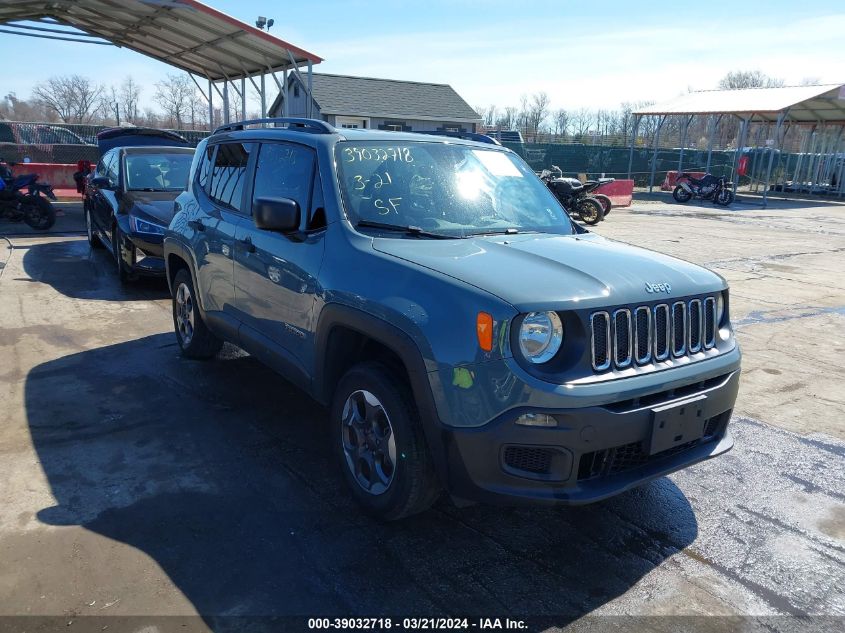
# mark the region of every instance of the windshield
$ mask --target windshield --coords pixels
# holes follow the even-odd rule
[[[383,142],[340,142],[336,147],[340,186],[347,211],[353,224],[376,223],[423,229],[427,232],[457,237],[482,234],[517,232],[541,232],[571,234],[575,232],[567,215],[553,195],[521,159],[512,153],[453,143],[400,141],[394,144]]]
[[[186,186],[190,167],[192,160],[192,153],[145,153],[141,154],[128,154],[125,159],[126,190],[168,191],[184,190]]]

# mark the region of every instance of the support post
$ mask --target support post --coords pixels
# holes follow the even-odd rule
[[[283,103],[283,117],[289,117],[289,101],[288,72],[286,68],[283,73],[283,83],[284,81],[283,90],[284,94]]]
[[[653,149],[650,172],[649,187],[649,193],[652,193],[654,184],[654,180],[656,169],[657,154],[659,145],[660,132],[667,115],[663,115],[660,119],[655,133]]]
[[[705,171],[706,173],[710,173],[715,132],[722,118],[722,114],[715,118],[711,115],[709,120],[708,141],[708,150]]]
[[[734,185],[734,195],[736,198],[739,182],[739,177],[737,173],[738,165],[742,150],[744,148],[745,144],[749,121],[753,117],[753,113],[747,118],[741,118],[741,123],[740,132],[737,141],[737,145],[734,158],[732,170],[732,178]]]
[[[261,102],[261,118],[267,118],[266,94],[265,73],[262,71],[260,78]]]
[[[241,80],[241,120],[246,120],[246,79],[242,75]]]
[[[209,132],[213,131],[214,127],[214,121],[213,98],[212,81],[208,78],[208,103],[209,125]]]
[[[780,134],[782,125],[787,115],[788,111],[784,111],[778,115],[776,125],[773,141],[773,145],[770,149],[769,158],[766,173],[762,204],[763,208],[767,208],[767,203],[774,156],[775,151],[780,151],[782,144],[782,140]]]
[[[312,78],[313,76],[312,70],[313,65],[311,60],[309,59],[307,64],[308,74],[307,80],[308,86],[307,90],[308,94],[308,103],[307,107],[308,117],[312,119],[313,113],[312,109],[313,107],[313,92],[312,94],[313,82]]]
[[[687,140],[688,128],[694,116],[692,114],[689,118],[685,118],[683,123],[680,146],[678,169],[679,174],[682,172],[685,147]]]
[[[224,125],[230,123],[229,102],[229,94],[228,79],[225,79],[223,86],[223,121]]]
[[[641,117],[640,115],[634,115],[633,127],[630,146],[627,176],[628,180],[632,178],[632,165],[633,161],[634,149]]]

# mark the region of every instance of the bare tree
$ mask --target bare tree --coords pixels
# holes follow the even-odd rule
[[[725,90],[732,90],[750,88],[762,88],[781,87],[785,84],[782,79],[770,77],[758,70],[748,71],[743,71],[730,71],[718,82],[718,88]]]
[[[578,110],[570,113],[570,118],[572,122],[571,127],[574,135],[580,136],[584,136],[590,129],[594,120],[594,113],[586,108],[581,108]]]
[[[88,78],[77,75],[53,77],[33,88],[33,97],[43,104],[45,108],[55,113],[64,123],[86,123],[91,121],[95,114],[104,87],[93,84]]]
[[[137,123],[139,116],[139,101],[141,92],[141,88],[134,80],[131,76],[127,76],[121,85],[118,99],[124,120],[133,123]]]
[[[187,75],[168,74],[165,80],[156,83],[156,92],[153,98],[164,111],[171,125],[182,130],[184,118],[190,113],[190,104],[195,97],[195,87]]]
[[[507,130],[513,130],[517,125],[518,112],[516,107],[512,106],[507,106],[502,109],[501,113],[496,120],[496,125],[501,128]]]
[[[549,113],[549,98],[546,92],[539,92],[532,95],[530,102],[527,103],[526,110],[526,126],[535,139],[542,125]]]
[[[55,121],[56,117],[53,110],[48,111],[41,102],[33,99],[29,100],[19,99],[15,92],[10,92],[0,99],[0,119],[15,121]]]
[[[569,113],[563,108],[556,110],[553,116],[554,122],[554,131],[556,135],[566,136],[569,123]]]
[[[811,86],[820,85],[821,81],[819,77],[813,76],[809,76],[801,79],[800,85],[805,86]]]

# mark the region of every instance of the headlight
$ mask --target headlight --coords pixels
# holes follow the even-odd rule
[[[716,297],[716,321],[717,326],[721,324],[724,311],[724,291],[719,293]]]
[[[522,322],[519,332],[519,344],[522,355],[531,362],[537,364],[547,362],[557,353],[561,346],[563,339],[563,327],[560,319],[555,312],[533,312],[526,315]]]
[[[165,231],[165,227],[139,218],[135,216],[130,215],[129,219],[131,228],[133,232],[157,235],[163,235]]]

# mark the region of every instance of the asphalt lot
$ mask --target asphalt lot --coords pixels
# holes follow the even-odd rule
[[[545,616],[542,627],[625,630],[632,622],[604,616],[735,616],[681,621],[714,630],[841,630],[845,615],[845,341],[845,205],[780,202],[765,210],[736,204],[731,210],[651,201],[614,211],[596,232],[708,265],[728,278],[732,287],[732,314],[745,356],[741,391],[732,426],[737,443],[733,452],[595,506],[565,509],[455,508],[445,500],[426,514],[395,524],[379,524],[361,514],[348,496],[323,434],[327,411],[249,357],[227,346],[221,359],[204,363],[181,359],[174,339],[166,284],[152,281],[121,290],[108,256],[76,236],[0,238],[0,484],[0,616],[61,616],[51,620],[0,620],[22,630],[67,623],[110,623],[85,617],[203,615],[184,627],[257,630],[252,616]],[[651,630],[681,630],[677,618],[639,620]],[[260,621],[272,630],[286,621],[304,629],[305,620]],[[755,623],[742,616],[772,616]]]

